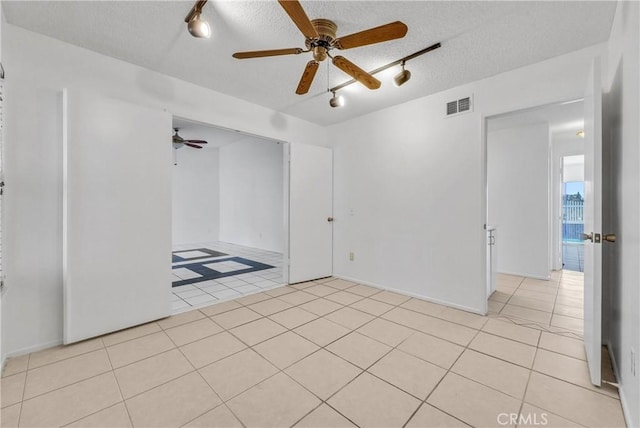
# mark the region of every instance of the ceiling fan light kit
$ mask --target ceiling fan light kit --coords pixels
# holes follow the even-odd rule
[[[189,32],[193,37],[200,38],[207,38],[207,39],[211,37],[211,30],[210,26],[208,22],[202,18],[202,10],[204,6],[207,2],[207,0],[198,0],[184,19],[187,24],[187,28]]]
[[[405,63],[403,60],[402,65],[402,70],[399,74],[394,77],[394,82],[397,87],[401,86],[405,83],[410,80],[411,76],[411,72],[410,71],[405,69]]]
[[[341,107],[344,105],[344,99],[345,98],[340,95],[336,95],[336,93],[332,91],[333,96],[330,100],[329,102],[330,106],[334,108]]]

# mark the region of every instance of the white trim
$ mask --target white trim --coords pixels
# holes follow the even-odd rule
[[[624,393],[625,389],[621,387],[622,385],[620,381],[621,379],[616,361],[613,352],[613,348],[610,341],[607,341],[607,344],[606,344],[609,355],[616,380],[619,386],[617,388],[626,425],[630,427],[631,425],[630,420],[631,420],[626,398]]]
[[[6,359],[20,356],[50,348],[62,345],[63,343],[62,339],[52,341],[42,344],[35,345],[19,349],[11,352],[3,356],[2,366],[4,369],[4,364],[6,361]]]
[[[509,272],[505,272],[501,271],[497,273],[506,275],[517,276],[527,278],[542,280],[548,281],[551,280],[551,273],[547,276],[541,276],[528,274]]]
[[[479,310],[461,305],[454,304],[449,302],[431,298],[430,297],[390,287],[384,286],[379,284],[361,280],[341,275],[334,274],[333,277],[369,286],[383,290],[390,291],[407,296],[416,298],[438,304],[449,307],[484,316],[488,315]]]

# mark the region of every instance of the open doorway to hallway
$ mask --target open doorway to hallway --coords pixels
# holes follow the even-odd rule
[[[584,245],[582,237],[584,230],[584,198],[585,192],[584,185],[584,155],[573,155],[571,156],[564,156],[562,160],[562,228],[562,265],[564,270],[579,272],[584,272]]]
[[[248,135],[174,117],[173,124],[183,139],[207,141],[191,145],[174,143],[174,161],[172,181],[172,239],[173,243],[172,266],[172,308],[175,313],[220,302],[280,286],[288,281],[284,260],[288,241],[285,208],[288,204],[288,188],[285,184],[288,165],[284,160],[286,145],[280,142]]]

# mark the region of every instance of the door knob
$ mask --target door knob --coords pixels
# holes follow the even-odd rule
[[[582,233],[581,235],[581,239],[584,240],[588,240],[593,242],[593,237],[591,233],[589,234]]]
[[[617,234],[606,234],[603,236],[603,240],[608,242],[615,243],[617,238],[616,235]]]
[[[334,218],[332,217],[328,217],[327,220],[329,222],[333,222],[334,220]]]

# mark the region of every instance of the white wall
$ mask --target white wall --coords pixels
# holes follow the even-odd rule
[[[219,201],[219,149],[212,147],[206,147],[199,150],[185,146],[173,152],[178,164],[173,166],[172,187],[172,244],[188,244],[219,241],[220,206]],[[184,132],[182,136],[187,139],[196,137]]]
[[[283,173],[283,144],[268,140],[249,138],[220,147],[220,240],[245,246],[280,252],[284,250]]]
[[[3,298],[2,325],[2,352],[6,355],[14,355],[60,343],[62,338],[61,217],[61,147],[56,132],[58,110],[50,95],[67,87],[100,92],[109,96],[156,109],[164,109],[177,116],[298,144],[325,144],[326,132],[322,127],[207,89],[3,23],[2,30],[2,45],[3,63],[10,79],[6,80],[5,139],[13,143],[5,145],[6,179],[7,185],[5,218],[6,268],[8,289]]]
[[[640,294],[639,290],[640,278],[640,124],[640,97],[639,46],[640,4],[636,2],[619,2],[609,42],[609,70],[604,99],[603,172],[603,204],[605,208],[602,233],[617,233],[617,241],[614,245],[603,244],[603,294],[604,312],[603,338],[613,353],[620,386],[620,394],[628,426],[640,427],[640,374],[636,368],[636,376],[632,375],[631,350],[635,351],[637,357],[640,347]]]
[[[485,222],[483,125],[484,117],[540,105],[582,97],[590,59],[603,51],[603,46],[596,46],[373,113],[330,127],[329,131],[334,147],[334,274],[480,312],[486,311],[485,268]],[[445,102],[474,94],[475,113],[449,118],[444,118]],[[355,261],[349,261],[348,253],[355,252]]]
[[[575,182],[584,182],[584,155],[575,155],[573,156],[568,156],[564,157],[564,162],[562,178],[564,183]]]
[[[499,239],[496,246],[497,252],[497,272],[541,279],[548,279],[550,275],[549,257],[550,245],[549,193],[549,128],[547,122],[530,125],[504,129],[487,133],[488,224],[497,228]]]

